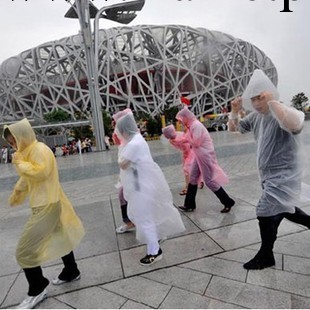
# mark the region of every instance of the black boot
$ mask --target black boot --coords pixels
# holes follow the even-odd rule
[[[196,204],[195,199],[197,192],[198,185],[196,183],[195,185],[190,183],[188,185],[187,192],[184,203],[184,206],[179,206],[179,209],[186,212],[191,212],[195,210],[196,208]]]
[[[253,259],[243,265],[244,268],[248,270],[260,270],[265,268],[275,266],[275,261],[273,253],[273,249],[274,243],[277,237],[278,228],[283,218],[283,213],[278,215],[269,217],[258,217],[261,237],[261,245],[260,249]]]
[[[36,296],[42,293],[49,283],[49,280],[44,277],[43,274],[42,270],[40,266],[32,268],[27,268],[23,269],[27,280],[29,285],[28,295],[31,296]]]
[[[64,267],[61,273],[59,274],[58,279],[66,282],[70,282],[80,277],[80,272],[77,266],[74,256],[73,251],[70,252],[70,253],[63,257],[62,258],[63,264],[64,262]]]
[[[309,228],[310,230],[310,216],[300,209],[301,208],[295,207],[295,213],[292,214],[288,213],[285,214],[285,218],[295,223],[300,224]]]
[[[214,191],[214,193],[218,198],[220,201],[224,206],[224,207],[221,211],[221,213],[228,213],[233,206],[234,206],[235,202],[232,198],[230,198],[228,194],[226,192],[221,186],[220,189],[216,191]]]

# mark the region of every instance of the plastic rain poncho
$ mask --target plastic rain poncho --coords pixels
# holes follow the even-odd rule
[[[278,97],[273,85],[267,76],[259,70],[255,71],[248,85],[242,98],[246,97],[262,95],[268,93],[271,100],[267,102],[269,108],[264,114],[257,111],[251,113],[239,122],[239,131],[242,133],[253,131],[255,139],[257,143],[257,163],[263,192],[261,197],[257,206],[257,215],[266,217],[285,212],[294,213],[295,211],[294,207],[298,205],[300,201],[300,195],[302,172],[302,163],[299,149],[300,143],[300,133],[303,126],[304,114],[296,109],[286,106],[276,100]]]
[[[10,203],[13,205],[21,204],[28,195],[29,197],[29,202],[32,209],[32,213],[25,226],[16,251],[16,257],[19,264],[22,268],[31,268],[36,267],[50,260],[64,256],[70,252],[77,246],[84,235],[84,229],[71,204],[63,191],[59,182],[57,164],[54,155],[48,146],[36,140],[35,134],[30,124],[26,118],[16,123],[5,127],[8,128],[15,139],[17,144],[17,149],[14,156],[13,162],[20,177],[10,198]]]
[[[186,107],[177,113],[176,118],[178,120],[185,126],[188,128],[184,138],[190,143],[193,151],[195,155],[195,159],[197,162],[204,181],[207,186],[213,191],[217,191],[219,188],[228,183],[228,177],[219,165],[217,161],[216,155],[212,139],[208,131],[201,122],[198,121],[193,113]]]
[[[279,99],[279,95],[278,91],[276,87],[272,82],[265,74],[262,70],[258,69],[256,69],[253,74],[242,96],[242,104],[243,108],[247,111],[254,111],[253,107],[251,103],[251,98],[255,97],[259,95],[263,92],[267,90],[272,93],[274,99],[277,100]]]
[[[176,131],[174,125],[168,125],[162,129],[163,134],[169,141],[174,147],[182,152],[182,163],[183,171],[185,175],[190,175],[191,170],[194,160],[195,156],[191,148],[191,145],[184,138],[185,133]]]
[[[124,191],[124,196],[128,203],[128,215],[130,219],[136,226],[136,239],[143,243],[148,243],[148,234],[156,234],[158,240],[174,234],[182,232],[185,228],[178,211],[173,205],[172,195],[166,180],[160,168],[154,161],[151,155],[149,147],[147,143],[139,132],[132,113],[119,118],[116,124],[116,133],[125,144],[120,151],[118,160],[120,165],[125,162],[129,165],[120,171],[120,176]]]

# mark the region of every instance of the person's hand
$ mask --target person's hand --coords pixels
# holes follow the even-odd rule
[[[112,135],[112,139],[115,145],[120,145],[121,143],[121,142],[118,137],[116,133],[113,133]]]
[[[275,99],[272,93],[271,92],[265,91],[266,92],[262,92],[260,95],[260,99],[265,101],[267,104],[270,100],[271,101]]]
[[[24,192],[16,190],[14,190],[12,194],[10,196],[8,201],[11,207],[16,207],[16,206],[21,204],[24,201],[25,197]]]
[[[19,152],[16,152],[12,154],[12,161],[13,163],[16,162],[24,160],[24,159],[23,155]]]
[[[239,113],[240,110],[241,112],[242,108],[242,98],[240,97],[238,97],[232,101],[231,104],[231,112],[234,113]]]

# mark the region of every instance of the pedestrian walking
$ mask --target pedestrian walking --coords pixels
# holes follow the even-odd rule
[[[271,81],[262,70],[255,70],[242,96],[232,101],[232,109],[228,126],[229,131],[238,131],[242,133],[253,132],[257,145],[257,162],[262,190],[262,195],[256,207],[256,212],[259,225],[261,240],[261,246],[255,257],[243,265],[245,269],[262,269],[276,265],[273,253],[273,247],[276,240],[279,225],[284,218],[310,228],[310,216],[297,207],[300,200],[302,172],[302,163],[299,151],[300,137],[304,121],[304,113],[293,108],[285,105],[279,101],[279,93]],[[237,116],[242,107],[253,112],[241,119]]]
[[[164,239],[171,235],[179,233],[185,230],[185,228],[178,211],[173,205],[172,195],[166,180],[160,168],[154,161],[151,155],[149,147],[147,143],[140,133],[132,113],[129,113],[117,119],[115,131],[121,143],[121,147],[118,158],[120,169],[120,176],[124,191],[124,196],[128,204],[128,213],[130,220],[136,225],[136,236],[137,240],[147,245],[147,255],[140,260],[140,264],[146,266],[151,265],[162,258],[162,250],[159,245],[159,240]]]
[[[64,264],[63,270],[51,283],[58,285],[80,279],[80,273],[74,257],[73,250],[79,243],[84,235],[84,228],[67,197],[63,191],[59,182],[57,164],[53,153],[49,147],[43,143],[37,141],[33,129],[26,118],[16,123],[4,127],[3,137],[15,150],[12,161],[19,175],[19,179],[9,199],[10,206],[21,205],[28,195],[32,212],[25,226],[16,251],[16,258],[18,263],[24,271],[28,284],[28,295],[18,307],[28,309],[33,308],[47,296],[46,288],[50,281],[43,276],[41,265],[48,261],[61,257]]]

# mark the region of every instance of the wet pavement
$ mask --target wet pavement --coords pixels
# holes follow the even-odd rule
[[[198,190],[196,211],[192,213],[180,213],[187,229],[184,233],[171,237],[162,244],[163,259],[150,267],[140,266],[139,261],[145,254],[145,246],[137,243],[134,231],[119,235],[114,231],[122,222],[120,209],[115,186],[118,180],[117,148],[112,146],[111,150],[57,158],[61,182],[65,191],[82,220],[86,230],[85,236],[75,253],[81,273],[81,280],[60,286],[48,285],[48,298],[36,307],[45,309],[62,308],[121,308],[127,309],[150,308],[280,308],[310,308],[310,231],[304,227],[285,220],[281,223],[275,247],[276,266],[259,271],[246,271],[242,265],[254,256],[259,247],[260,239],[255,207],[261,193],[256,166],[255,146],[252,135],[242,135],[225,132],[211,132],[219,162],[229,176],[231,182],[224,188],[237,202],[228,215],[220,213],[222,206],[212,192],[205,187]],[[21,207],[9,208],[6,201],[17,179],[14,167],[8,164],[0,166],[0,238],[1,242],[0,265],[0,308],[13,308],[25,297],[27,286],[26,280],[15,259],[15,250],[19,236],[30,212],[26,203]],[[166,140],[148,142],[155,161],[161,166],[173,194],[175,206],[182,205],[184,196],[178,195],[184,184],[181,166],[181,157],[179,152],[171,147]],[[310,122],[306,122],[303,139],[305,163],[305,180],[310,184],[309,154],[310,148]],[[44,265],[44,273],[50,280],[58,275],[62,268],[61,259]],[[300,207],[310,214],[310,200]]]

